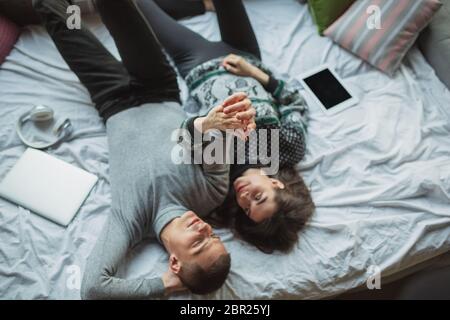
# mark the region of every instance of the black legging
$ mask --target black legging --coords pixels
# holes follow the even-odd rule
[[[187,17],[200,15],[205,13],[206,9],[203,0],[155,0],[155,1],[161,9],[165,11],[168,15],[177,20],[182,19]]]
[[[80,30],[69,30],[66,23],[68,17],[66,10],[69,3],[65,0],[38,0],[34,5],[36,11],[40,17],[62,56],[69,66],[89,92],[91,97],[104,121],[114,114],[128,108],[150,102],[175,101],[180,101],[176,73],[168,62],[154,33],[132,0],[97,0],[96,5],[104,23],[113,37],[122,58],[122,63],[115,59],[93,34],[83,24]]]
[[[201,0],[188,1],[184,0],[135,0],[138,6],[163,46],[174,61],[181,75],[184,77],[195,67],[209,60],[232,53],[239,54],[251,54],[260,59],[260,49],[245,9],[241,0],[213,0],[217,15],[222,41],[216,42],[209,41],[176,21],[169,14],[178,18],[205,13],[205,9]]]

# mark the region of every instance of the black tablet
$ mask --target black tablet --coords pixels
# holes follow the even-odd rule
[[[322,65],[311,70],[301,76],[301,81],[305,89],[313,100],[320,106],[325,113],[329,114],[333,114],[347,108],[355,105],[358,101],[348,88],[344,84],[342,80],[340,80],[336,73],[327,65]]]

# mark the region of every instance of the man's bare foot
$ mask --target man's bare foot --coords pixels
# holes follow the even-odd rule
[[[215,11],[215,8],[212,0],[203,0],[203,1],[205,8],[206,11]]]

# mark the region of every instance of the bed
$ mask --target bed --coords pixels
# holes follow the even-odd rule
[[[217,230],[232,255],[232,270],[224,286],[216,293],[206,296],[183,294],[172,297],[194,299],[314,299],[330,297],[364,285],[374,272],[381,271],[381,281],[404,273],[447,253],[450,248],[450,92],[437,77],[416,46],[411,49],[398,72],[391,78],[376,70],[323,37],[318,36],[306,6],[292,0],[247,0],[245,4],[255,29],[266,64],[294,77],[321,63],[330,62],[360,98],[359,105],[332,116],[327,116],[318,108],[311,108],[307,155],[298,166],[311,189],[317,208],[316,212],[292,253],[266,255],[238,239],[228,230]],[[67,67],[44,30],[38,26],[30,26],[25,29],[11,54],[0,69],[0,180],[25,150],[15,133],[15,120],[35,103],[51,105],[59,115],[69,116],[76,130],[71,139],[49,153],[98,175],[99,180],[75,218],[66,229],[0,198],[0,299],[80,299],[79,285],[86,260],[110,211],[110,191],[108,169],[108,151],[104,125],[92,106],[87,92]],[[132,250],[119,271],[124,278],[158,275],[166,270],[167,255],[161,247],[148,239]],[[219,35],[215,14],[207,13],[181,22],[210,39],[218,39]],[[109,34],[96,17],[89,19],[88,24],[101,41],[117,56],[117,51]],[[187,92],[181,81],[184,98]]]

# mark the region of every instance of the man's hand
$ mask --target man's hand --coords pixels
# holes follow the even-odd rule
[[[162,277],[162,280],[164,284],[166,294],[169,295],[176,292],[186,291],[187,289],[183,284],[178,276],[169,269],[169,270],[164,273]]]
[[[235,134],[243,140],[246,140],[248,136],[251,131],[256,129],[256,125],[255,121],[256,111],[253,107],[250,100],[246,98],[245,93],[237,93],[231,96],[223,102],[224,108],[224,113],[230,115],[235,115],[237,119],[241,121],[244,126],[235,130]]]
[[[250,63],[244,58],[235,54],[231,54],[223,59],[222,65],[227,71],[239,76],[250,77],[254,78],[264,86],[269,83],[269,75],[268,75],[260,69]]]
[[[228,98],[220,105],[212,109],[207,116],[198,118],[194,121],[194,125],[197,130],[203,132],[212,129],[217,129],[225,132],[227,129],[240,130],[244,132],[248,132],[256,128],[256,125],[254,119],[256,113],[255,109],[251,106],[251,102],[245,93],[235,93]]]
[[[225,131],[228,129],[242,129],[246,126],[243,122],[236,117],[236,114],[226,114],[223,112],[224,108],[222,104],[210,110],[207,116],[198,118],[194,121],[194,125],[197,130],[204,133],[209,130],[214,129]]]

